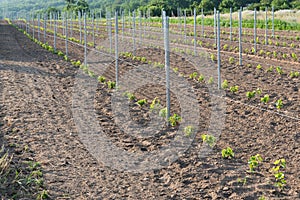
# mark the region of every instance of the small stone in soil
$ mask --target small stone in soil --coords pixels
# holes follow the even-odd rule
[[[224,187],[223,190],[224,191],[228,191],[230,189],[228,187]]]

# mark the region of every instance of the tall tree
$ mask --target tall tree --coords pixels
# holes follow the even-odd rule
[[[230,8],[232,8],[234,10],[238,10],[239,8],[239,4],[238,6],[237,1],[233,0],[224,0],[220,3],[219,8],[222,12],[229,12]]]
[[[81,13],[85,13],[89,12],[89,4],[84,0],[78,0],[74,9],[76,14],[77,13],[78,13],[79,10]]]
[[[66,6],[67,10],[72,10],[74,6],[75,2],[75,0],[65,0],[67,4],[67,8]]]
[[[202,9],[206,12],[212,11],[215,9],[213,8],[218,8],[218,7],[220,3],[220,1],[216,0],[202,0],[200,4],[200,8],[204,8]]]
[[[287,0],[273,0],[272,3],[272,7],[273,5],[275,10],[283,9],[287,9],[291,7],[289,1]]]

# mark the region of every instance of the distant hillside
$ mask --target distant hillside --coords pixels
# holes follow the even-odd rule
[[[286,9],[300,9],[300,0],[86,0],[88,3],[90,8],[93,9],[103,10],[107,9],[114,10],[133,10],[137,9],[146,10],[150,8],[152,15],[161,15],[161,9],[166,10],[168,15],[177,14],[177,8],[186,9],[197,8],[199,11],[202,7],[206,14],[210,14],[214,7],[223,12],[228,12],[231,6],[235,12],[237,10],[241,7],[247,7],[251,9],[257,8],[257,10],[264,10],[265,7],[269,7],[274,6],[275,10]],[[51,7],[61,10],[66,6],[65,0],[0,0],[0,18],[3,18],[3,16],[10,16],[15,15],[22,13],[27,15],[33,12],[41,11],[46,10]]]
[[[43,10],[46,10],[51,7],[58,8],[56,9],[62,10],[66,5],[66,4],[65,0],[37,0],[39,1],[33,0],[0,0],[0,16],[2,19],[4,15],[8,16],[15,15],[18,13],[27,13],[27,14]],[[112,10],[118,10],[121,8],[133,10],[143,5],[145,5],[150,1],[146,0],[86,0],[88,3],[91,9],[100,9],[104,10],[108,8]]]
[[[32,12],[38,12],[36,11],[46,10],[51,7],[53,7],[62,10],[66,5],[66,4],[65,0],[12,0],[0,0],[0,18],[3,18],[4,15],[8,16],[11,15],[15,15],[18,13],[26,13],[28,14]],[[111,9],[119,9],[121,5],[126,3],[127,5],[132,4],[133,1],[129,1],[132,2],[121,0],[87,0],[88,3],[91,9],[101,9],[105,10],[106,7],[109,7]],[[140,6],[141,4],[139,3],[136,7]]]
[[[18,13],[25,13],[29,14],[30,12],[34,12],[39,10],[43,10],[48,8],[51,7],[55,7],[60,8],[62,9],[65,5],[65,1],[63,0],[38,0],[40,1],[32,0],[0,0],[0,17],[3,17],[3,15],[15,15]]]

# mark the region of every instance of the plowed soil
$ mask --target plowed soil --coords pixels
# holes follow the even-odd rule
[[[0,88],[1,93],[0,106],[0,143],[14,155],[12,164],[29,160],[40,162],[44,180],[44,188],[48,191],[50,199],[241,199],[254,200],[264,196],[269,199],[300,199],[300,165],[299,79],[281,78],[273,74],[266,76],[254,69],[224,66],[226,77],[231,83],[240,85],[241,91],[234,95],[228,90],[221,100],[226,102],[224,125],[215,145],[202,157],[203,149],[210,147],[203,143],[201,137],[203,133],[209,134],[209,126],[214,126],[210,120],[211,109],[217,100],[209,94],[206,84],[197,82],[186,76],[186,80],[191,86],[198,102],[200,122],[192,142],[185,152],[172,162],[162,168],[141,173],[117,170],[98,159],[85,144],[78,130],[73,111],[75,82],[80,70],[56,55],[46,51],[13,27],[2,21],[0,25]],[[98,83],[94,98],[95,118],[113,144],[126,151],[138,154],[155,151],[174,139],[178,126],[168,128],[164,125],[161,131],[146,139],[136,137],[119,129],[115,121],[116,115],[112,110],[112,96],[117,91],[108,89],[106,85]],[[164,98],[164,87],[158,84],[145,86],[135,91],[136,99],[128,103],[132,120],[142,126],[148,123],[149,105],[154,97]],[[249,103],[244,95],[246,91],[260,87],[265,91],[270,91],[274,98],[283,96],[285,105],[280,116],[272,103],[270,108],[261,104],[257,99]],[[282,191],[274,186],[275,179],[271,170],[274,160],[285,158],[287,166],[283,171],[287,183]],[[180,72],[186,75],[194,72],[194,68],[182,58],[172,54],[171,59]],[[144,49],[137,53],[150,60],[163,62],[164,53],[156,49]],[[259,153],[264,158],[254,172],[249,172],[248,158]],[[7,184],[0,192],[2,199],[13,199],[12,184]],[[231,159],[222,159],[221,150],[230,146],[236,155]],[[171,92],[173,113],[181,113],[180,101]],[[143,64],[124,57],[119,68],[123,70],[130,69],[128,63]],[[72,58],[76,60],[82,58],[77,47],[71,45]],[[103,74],[107,77],[113,77],[114,63],[111,64]],[[19,195],[17,199],[36,199],[36,194]],[[136,104],[137,99],[148,99],[147,106],[141,107]],[[59,48],[63,49],[65,44],[59,43]],[[24,151],[26,145],[29,150]],[[248,82],[254,85],[249,87]],[[23,190],[20,185],[19,191]],[[238,103],[234,99],[243,103]]]

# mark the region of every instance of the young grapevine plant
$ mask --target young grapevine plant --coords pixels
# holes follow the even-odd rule
[[[204,80],[204,76],[201,74],[198,78],[198,82],[203,82]]]
[[[142,99],[140,100],[139,100],[136,102],[138,106],[139,105],[141,107],[147,103],[147,100],[146,99]]]
[[[110,81],[108,81],[107,84],[109,89],[114,89],[116,86],[116,82]]]
[[[268,94],[265,95],[265,96],[261,98],[261,102],[265,103],[266,105],[268,103],[270,98]]]
[[[247,98],[248,96],[248,99],[254,98],[256,94],[256,91],[250,91],[246,92],[246,94]]]
[[[157,110],[160,106],[160,99],[159,101],[158,97],[155,97],[152,101],[150,105],[150,110]]]
[[[278,73],[278,74],[282,75],[280,74],[284,74],[283,73],[282,67],[278,66],[277,65],[276,70]]]
[[[127,100],[133,101],[135,99],[135,95],[134,94],[129,92],[125,92],[124,95],[125,96],[129,99]]]
[[[166,118],[167,114],[167,108],[165,107],[166,108],[162,108],[159,112],[159,116],[163,118]]]
[[[298,71],[294,71],[296,72],[293,71],[291,73],[290,71],[289,77],[292,78],[298,78],[300,74]]]
[[[234,157],[234,153],[232,149],[229,147],[225,148],[227,149],[222,149],[222,153],[221,151],[222,155],[222,157],[228,159],[230,159]]]
[[[197,72],[193,72],[193,73],[189,75],[189,78],[194,79],[198,76],[198,73]]]
[[[224,80],[222,84],[221,83],[221,87],[224,89],[227,89],[228,87],[228,81],[226,80]]]
[[[263,161],[263,159],[260,154],[256,154],[255,156],[251,156],[248,161],[249,168],[250,172],[254,172],[255,171],[254,169],[258,167],[259,163]]]
[[[283,103],[281,99],[278,99],[275,104],[277,109],[281,109],[283,107]]]
[[[177,114],[175,113],[176,114],[172,114],[174,115],[169,117],[169,122],[171,126],[175,126],[180,122],[182,118]]]
[[[274,173],[275,183],[274,185],[278,188],[280,189],[278,190],[283,190],[287,182],[286,182],[284,173],[281,171],[286,168],[286,163],[285,159],[279,159],[274,162],[274,167],[270,170]]]
[[[259,96],[261,93],[261,89],[257,88],[256,90],[246,92],[246,97],[247,95],[248,99],[251,99],[255,97],[257,93]]]
[[[184,132],[187,137],[189,137],[193,134],[194,130],[195,129],[191,126],[187,126],[184,128]]]
[[[98,76],[97,80],[101,83],[105,83],[106,78],[103,76]]]
[[[211,147],[213,147],[215,143],[216,139],[213,135],[203,134],[200,136],[202,137],[202,141],[206,143]]]
[[[236,93],[238,90],[239,86],[232,86],[231,85],[230,90],[232,93]]]

